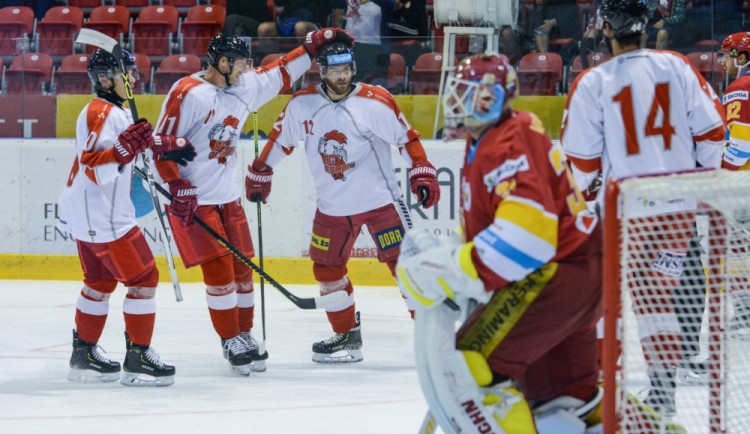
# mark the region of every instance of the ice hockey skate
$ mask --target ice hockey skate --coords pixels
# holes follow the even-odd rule
[[[250,370],[254,372],[263,372],[267,370],[266,361],[268,358],[268,353],[263,344],[262,349],[256,339],[252,336],[251,332],[240,332],[240,336],[246,343],[250,351],[252,359],[250,366]]]
[[[655,412],[667,416],[672,416],[676,413],[675,398],[676,383],[675,380],[675,368],[671,367],[648,374],[649,376],[651,387],[646,398],[642,402],[649,407]]]
[[[313,344],[312,349],[313,353],[312,360],[318,363],[350,363],[359,362],[364,359],[360,350],[362,346],[361,332],[360,313],[356,312],[355,316],[356,320],[355,326],[348,333],[338,333],[327,339]]]
[[[77,331],[73,329],[73,352],[70,361],[70,370],[67,377],[69,381],[85,383],[90,382],[107,382],[116,381],[120,376],[120,363],[110,360],[100,353],[101,347],[96,344],[80,340]]]
[[[124,386],[168,386],[174,383],[175,367],[161,362],[158,355],[155,350],[148,345],[139,345],[135,344],[129,339],[129,335],[125,331],[126,347],[126,355],[123,367],[123,374],[120,381]]]
[[[707,379],[708,368],[707,360],[698,355],[691,355],[685,356],[679,361],[677,368],[677,377],[680,381],[696,385],[705,384]]]
[[[229,361],[232,372],[238,375],[249,376],[251,372],[252,355],[248,343],[240,335],[234,336],[236,337],[226,339],[222,338],[223,357]]]

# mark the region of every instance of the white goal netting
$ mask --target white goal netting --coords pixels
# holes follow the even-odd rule
[[[750,172],[731,172],[720,170],[628,179],[608,185],[605,227],[605,253],[608,266],[605,270],[605,336],[603,357],[605,386],[605,420],[609,420],[608,433],[614,423],[622,433],[707,433],[711,432],[750,433]]]

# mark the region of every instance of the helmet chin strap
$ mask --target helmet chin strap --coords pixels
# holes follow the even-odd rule
[[[738,61],[737,62],[738,57],[734,57],[733,60],[734,65],[737,69],[737,74],[736,78],[738,78],[742,76],[742,70],[747,67],[750,62],[746,62],[745,64],[739,66]]]

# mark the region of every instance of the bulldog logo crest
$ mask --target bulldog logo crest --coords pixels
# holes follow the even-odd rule
[[[220,164],[226,164],[227,158],[233,154],[235,150],[233,143],[239,132],[238,126],[239,120],[231,115],[223,119],[223,123],[214,125],[209,132],[210,146],[211,151],[209,155],[209,159],[217,159]]]
[[[345,172],[356,165],[354,163],[348,163],[347,152],[344,148],[347,143],[347,137],[342,133],[336,130],[332,130],[319,139],[318,151],[322,158],[325,171],[331,175],[336,180],[346,181]]]

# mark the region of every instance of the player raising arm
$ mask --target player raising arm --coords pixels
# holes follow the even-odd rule
[[[424,307],[417,310],[417,361],[421,384],[431,409],[445,431],[454,422],[462,432],[477,432],[473,425],[482,416],[493,432],[521,433],[536,432],[530,408],[541,417],[556,414],[557,408],[570,413],[568,418],[553,416],[551,432],[582,432],[594,419],[583,421],[600,403],[595,325],[601,309],[601,236],[596,217],[589,211],[570,173],[562,149],[552,144],[537,116],[510,108],[519,88],[515,71],[504,54],[481,54],[464,59],[449,77],[443,102],[447,138],[467,136],[461,184],[461,217],[464,240],[460,245],[422,232],[407,233],[397,267],[399,283],[404,294]],[[461,306],[468,318],[456,334],[447,315],[424,327],[420,323],[449,310],[441,302],[447,298]],[[484,303],[474,310],[462,303],[469,297]],[[435,327],[446,328],[443,336],[435,334]],[[472,375],[462,375],[468,366]]]
[[[173,136],[153,136],[150,124],[143,119],[134,124],[130,111],[123,104],[126,98],[125,86],[115,56],[103,50],[96,50],[88,60],[88,73],[97,94],[96,98],[85,106],[78,118],[76,128],[76,157],[66,187],[60,197],[60,227],[75,236],[84,277],[84,286],[77,300],[69,380],[78,382],[99,381],[114,381],[120,377],[120,364],[107,358],[99,352],[98,343],[108,315],[110,296],[120,281],[128,288],[123,307],[125,322],[126,353],[121,383],[128,386],[165,386],[174,383],[175,367],[160,362],[157,354],[150,346],[155,320],[155,293],[159,275],[153,256],[137,224],[133,205],[130,198],[131,181],[134,162],[143,150],[150,148],[157,159],[172,158],[190,162],[195,155],[192,145]],[[139,78],[133,57],[124,50],[123,59],[131,85]]]
[[[267,352],[262,353],[250,332],[253,325],[254,305],[252,271],[198,225],[191,223],[196,214],[247,257],[254,257],[254,250],[246,217],[240,202],[240,193],[235,181],[237,156],[235,151],[241,130],[249,114],[291,86],[311,65],[310,57],[316,54],[322,44],[340,39],[352,39],[341,29],[323,29],[308,34],[306,47],[297,47],[276,62],[251,70],[250,47],[243,39],[222,34],[213,37],[207,47],[208,69],[178,80],[172,87],[163,104],[156,130],[163,134],[175,134],[186,137],[194,144],[198,155],[193,162],[182,168],[170,161],[156,162],[158,174],[167,184],[175,199],[167,209],[179,252],[186,267],[201,266],[206,287],[206,299],[213,327],[221,339],[223,353],[233,372],[247,376],[251,370],[264,371]]]
[[[393,170],[391,154],[394,145],[411,167],[409,174],[411,191],[421,199],[423,208],[429,208],[438,202],[440,195],[435,168],[428,161],[417,132],[411,127],[390,93],[381,87],[352,82],[356,66],[353,60],[352,42],[324,44],[317,57],[323,83],[297,91],[280,115],[261,155],[249,166],[246,181],[246,193],[249,200],[266,202],[271,188],[273,168],[304,139],[307,160],[315,182],[318,206],[313,223],[310,250],[314,275],[319,284],[321,295],[343,290],[350,296],[345,303],[326,309],[334,334],[331,338],[313,344],[313,360],[317,362],[356,362],[362,360],[359,313],[355,309],[352,283],[348,278],[346,265],[362,225],[366,225],[378,249],[378,260],[386,264],[393,274],[403,234],[411,228],[411,219]],[[346,352],[341,357],[333,353]]]

